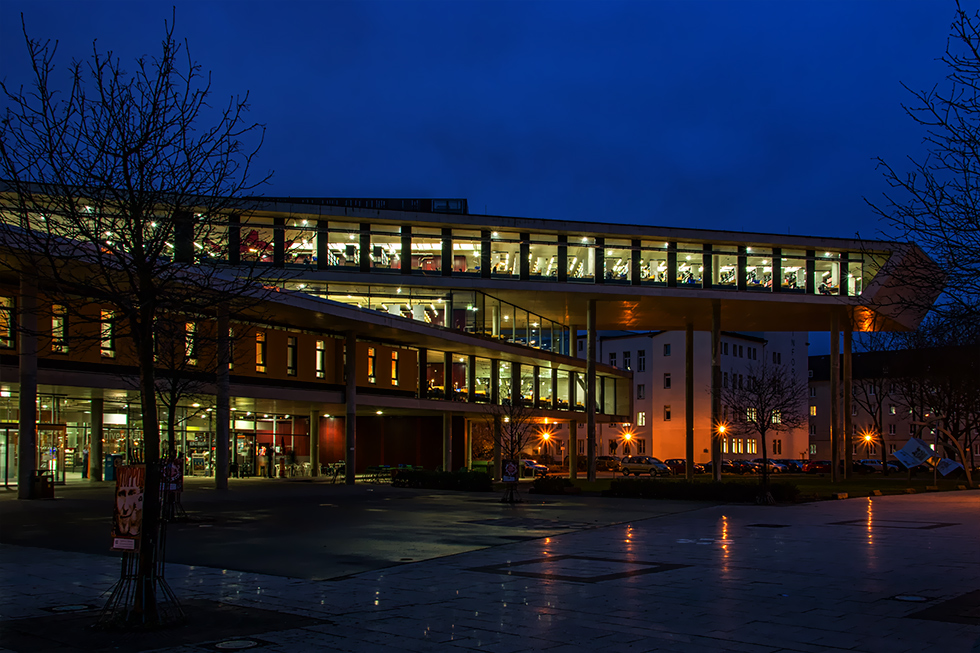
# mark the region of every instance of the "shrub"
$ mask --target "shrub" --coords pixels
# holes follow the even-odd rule
[[[754,503],[760,495],[761,486],[757,484],[738,482],[700,482],[680,481],[668,482],[652,479],[618,479],[612,481],[609,490],[603,492],[603,496],[660,499],[701,500],[720,501],[738,503]],[[799,491],[795,484],[788,482],[771,482],[769,489],[776,502],[791,502],[797,499]]]
[[[397,469],[392,471],[392,485],[396,487],[481,492],[489,492],[493,490],[492,479],[490,475],[482,472],[473,472],[466,470],[461,470],[454,472],[415,470],[403,470]]]
[[[568,478],[554,477],[540,477],[534,480],[530,492],[538,494],[566,494],[566,488],[571,488],[575,486]]]

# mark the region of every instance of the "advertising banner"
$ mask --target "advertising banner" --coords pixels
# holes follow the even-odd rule
[[[927,443],[918,438],[910,438],[907,444],[900,450],[893,452],[893,455],[904,465],[910,469],[926,462],[931,458],[936,457],[936,454]]]
[[[945,458],[941,459],[937,465],[937,471],[945,477],[945,476],[954,471],[963,467],[961,463]]]
[[[143,512],[143,498],[145,486],[146,472],[144,465],[116,466],[116,486],[111,549],[117,551],[135,551],[139,549]]]
[[[161,467],[161,489],[163,493],[170,492],[182,492],[183,486],[183,467],[182,460],[177,457],[163,459]]]

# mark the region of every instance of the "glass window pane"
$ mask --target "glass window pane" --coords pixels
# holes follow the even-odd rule
[[[641,258],[640,267],[641,283],[647,285],[665,285],[667,270],[667,253],[668,243],[656,241],[641,241]]]
[[[512,368],[509,362],[501,361],[499,364],[498,374],[499,396],[501,405],[511,401],[512,381]]]
[[[507,277],[518,277],[520,273],[520,246],[519,233],[495,232],[491,233],[491,276],[496,278]]]
[[[538,408],[550,408],[552,397],[552,370],[549,368],[542,368],[539,370],[538,393]]]
[[[328,237],[328,268],[355,268],[359,266],[359,226],[355,223],[330,222]]]
[[[814,291],[816,294],[831,295],[838,295],[840,287],[840,254],[827,251],[818,251],[816,256],[815,267]]]
[[[412,237],[412,249],[411,253],[412,261],[412,270],[427,275],[441,275],[442,265],[442,238],[440,229],[426,228],[413,228]]]
[[[677,266],[677,283],[701,286],[702,282],[703,268],[703,248],[701,244],[691,243],[678,243]]]
[[[316,223],[307,219],[287,219],[285,233],[285,264],[307,266],[315,263],[316,245]]]
[[[557,236],[538,234],[532,234],[529,247],[529,272],[531,277],[550,279],[557,279],[558,273],[558,255]]]
[[[631,240],[606,239],[604,255],[604,272],[606,283],[629,283],[631,279],[632,257]]]
[[[491,395],[491,378],[492,368],[490,359],[476,358],[475,383],[475,401],[482,403],[489,402]]]
[[[458,401],[467,401],[468,395],[468,378],[469,360],[467,356],[459,355],[454,355],[453,357],[451,377],[453,393],[452,398]]]
[[[781,266],[782,278],[781,282],[783,291],[800,292],[804,292],[806,287],[806,260],[805,251],[801,250],[782,250]]]
[[[595,270],[594,261],[594,253],[595,239],[591,237],[570,236],[568,238],[567,258],[568,270],[568,280],[573,281],[594,281]]]
[[[521,395],[522,405],[533,407],[534,403],[534,365],[521,365]]]
[[[370,257],[372,270],[382,271],[387,270],[401,270],[401,242],[400,227],[389,225],[371,225],[370,243],[371,247]]]
[[[240,230],[240,257],[243,262],[252,262],[273,263],[273,220],[269,218],[254,217],[242,222]]]
[[[440,351],[427,350],[426,359],[426,378],[427,386],[426,397],[430,399],[445,399],[446,380],[444,372],[444,353]]]
[[[716,246],[712,247],[712,287],[733,288],[737,287],[737,247],[729,246]]]
[[[772,254],[771,249],[767,248],[753,247],[746,247],[746,266],[747,290],[770,290],[772,285]]]
[[[557,375],[557,402],[560,409],[568,410],[570,406],[571,389],[569,372],[564,370],[558,370]]]
[[[468,275],[479,276],[481,271],[481,262],[482,244],[480,231],[476,231],[453,229],[453,276],[459,276]]]

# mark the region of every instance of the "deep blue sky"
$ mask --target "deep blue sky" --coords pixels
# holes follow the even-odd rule
[[[269,128],[260,166],[276,173],[265,194],[307,196],[466,197],[472,213],[834,236],[876,236],[877,220],[862,198],[878,198],[887,187],[872,158],[879,155],[900,166],[906,154],[920,155],[922,134],[900,107],[910,99],[900,82],[918,90],[942,82],[945,72],[940,61],[954,8],[951,0],[540,2],[176,2],[178,35],[189,40],[193,57],[212,73],[218,97],[250,91],[253,118]],[[25,61],[19,14],[23,11],[32,37],[58,39],[62,61],[88,54],[93,38],[125,59],[156,50],[173,2],[0,2],[0,73],[9,83],[22,77]]]

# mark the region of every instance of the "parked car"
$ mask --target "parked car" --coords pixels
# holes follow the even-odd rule
[[[780,463],[786,466],[789,473],[802,473],[803,467],[807,461],[794,459],[776,459],[776,462]]]
[[[736,473],[740,474],[743,473],[741,467],[737,467],[729,460],[722,460],[721,467],[722,474],[729,473]],[[705,473],[713,473],[713,465],[712,461],[709,461],[704,464]]]
[[[622,466],[620,460],[613,456],[596,456],[596,471],[611,471],[615,472],[620,470]]]
[[[880,460],[870,459],[862,459],[854,461],[854,465],[859,464],[869,467],[872,471],[879,472],[883,472],[883,466]],[[895,472],[899,471],[899,467],[895,462],[888,461],[887,463],[889,472]]]
[[[750,474],[761,473],[762,469],[762,465],[747,460],[733,459],[731,462],[735,469],[735,473],[742,474]]]
[[[632,456],[624,459],[622,463],[622,471],[625,476],[633,475],[637,476],[641,474],[646,473],[652,476],[669,476],[673,473],[670,468],[657,458],[648,456]]]
[[[804,466],[803,471],[808,474],[825,473],[830,473],[832,470],[832,461],[827,460],[808,461]]]
[[[537,477],[542,477],[547,476],[549,469],[544,465],[540,464],[536,461],[531,459],[521,459],[521,477],[526,477],[530,476]]]
[[[768,467],[769,473],[788,473],[788,467],[780,462],[770,459],[768,461]],[[762,457],[754,460],[752,462],[758,465],[761,473],[762,466],[764,466]]]
[[[686,474],[686,459],[680,458],[664,459],[664,463],[671,469],[674,474],[681,475]],[[700,463],[694,462],[693,467],[695,474],[700,474],[705,472],[705,465]]]

